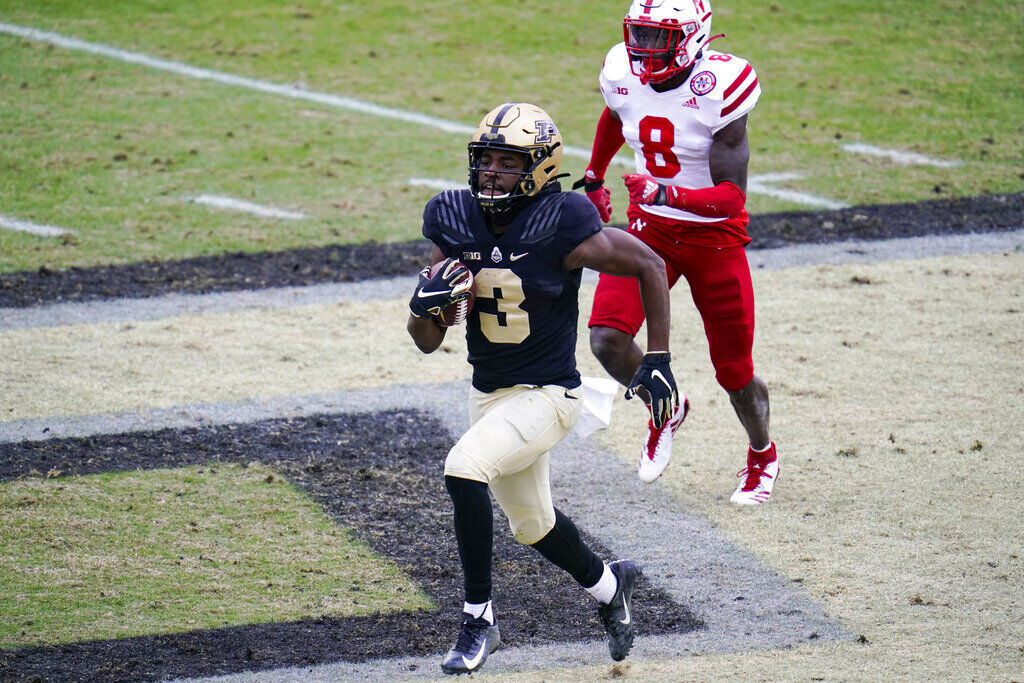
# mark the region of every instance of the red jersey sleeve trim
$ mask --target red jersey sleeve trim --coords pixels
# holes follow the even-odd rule
[[[728,99],[733,92],[744,82],[751,72],[753,68],[748,63],[739,76],[723,93],[723,100]]]
[[[733,103],[722,109],[721,113],[721,117],[724,117],[736,110],[749,96],[758,85],[758,80],[755,78],[754,80]]]

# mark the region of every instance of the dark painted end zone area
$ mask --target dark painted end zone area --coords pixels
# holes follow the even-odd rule
[[[0,679],[91,680],[118,681],[194,677],[344,661],[357,662],[386,657],[441,654],[452,644],[461,607],[461,577],[451,525],[451,507],[442,482],[443,461],[453,436],[434,417],[415,410],[354,415],[326,415],[217,426],[0,444],[0,482],[58,469],[67,475],[233,462],[262,462],[307,491],[326,511],[381,555],[390,558],[441,607],[438,611],[345,618],[311,619],[293,623],[233,627],[178,634],[25,648],[0,652]],[[512,646],[604,639],[592,599],[573,581],[532,550],[514,543],[501,512],[495,508],[495,603],[505,645]],[[642,579],[634,601],[639,635],[685,633],[704,626],[688,609]],[[605,559],[613,559],[609,552],[583,530],[587,540]]]
[[[173,293],[196,294],[342,282],[415,274],[429,259],[429,245],[424,241],[401,243],[372,243],[296,249],[280,252],[236,253],[171,261],[53,270],[46,268],[0,275],[0,308],[23,308],[42,304],[127,297],[149,297]],[[932,200],[918,203],[865,206],[825,212],[793,212],[753,215],[748,230],[753,240],[748,249],[771,248],[797,244],[820,244],[851,240],[865,241],[906,237],[1006,231],[1024,227],[1024,193]]]

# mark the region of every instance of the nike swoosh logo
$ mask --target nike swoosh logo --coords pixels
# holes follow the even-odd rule
[[[416,293],[420,298],[424,298],[437,295],[444,294],[449,294],[450,292],[449,290],[433,291],[421,290]]]
[[[463,655],[462,657],[464,666],[469,670],[472,670],[478,666],[484,655],[486,647],[486,638],[478,652],[472,659],[468,659]]]
[[[525,256],[530,252],[525,252],[521,254],[514,254],[514,253],[510,255],[510,261],[516,261]]]
[[[629,610],[628,604],[624,599],[623,603],[624,609],[626,614],[625,619],[620,620],[620,623],[624,625],[629,625],[631,622],[631,618]]]
[[[569,394],[568,391],[565,391],[564,394],[565,398],[570,399],[577,400],[576,397]]]
[[[658,370],[654,370],[651,374],[652,378],[657,378],[661,380],[665,385],[671,389],[671,385],[661,372]]]

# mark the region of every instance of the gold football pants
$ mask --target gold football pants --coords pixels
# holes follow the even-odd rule
[[[540,540],[553,528],[555,519],[549,480],[549,451],[564,438],[576,423],[582,407],[582,388],[568,390],[558,385],[537,386],[514,386],[487,393],[471,388],[469,404],[471,426],[450,451],[445,462],[445,475],[486,483],[507,517],[514,536],[519,543],[530,545]]]

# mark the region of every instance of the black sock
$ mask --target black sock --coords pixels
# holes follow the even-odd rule
[[[599,581],[603,573],[604,565],[600,558],[584,544],[574,523],[556,508],[554,526],[550,532],[532,546],[547,559],[567,572],[583,587],[592,587]]]
[[[454,528],[464,575],[465,601],[474,604],[484,603],[491,599],[491,565],[493,534],[492,508],[487,485],[481,482],[452,476],[445,476],[445,483],[454,506]]]

